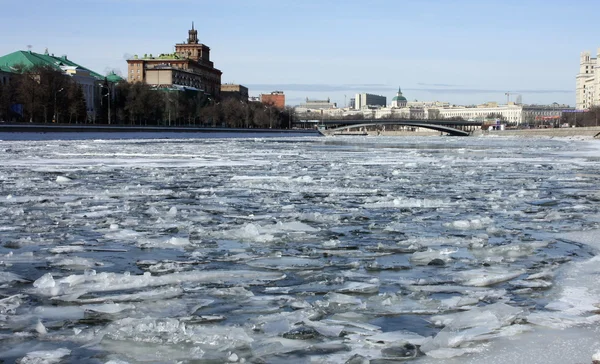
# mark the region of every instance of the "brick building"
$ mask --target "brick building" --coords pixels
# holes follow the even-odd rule
[[[135,56],[127,61],[128,65],[127,79],[130,83],[141,82],[160,88],[169,88],[177,86],[193,89],[201,90],[218,98],[220,96],[222,72],[214,67],[213,63],[210,59],[210,48],[198,41],[197,31],[192,23],[187,42],[175,44],[175,53],[163,54],[155,57],[146,54],[142,57]]]
[[[285,95],[283,91],[274,91],[269,94],[261,94],[260,97],[262,103],[266,105],[271,105],[281,110],[285,109]]]

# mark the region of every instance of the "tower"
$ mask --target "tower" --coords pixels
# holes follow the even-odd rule
[[[590,52],[582,52],[580,56],[580,67],[579,72],[576,77],[576,109],[586,109],[598,103],[597,95],[598,83],[598,78],[595,74],[598,58],[592,58]]]
[[[188,40],[188,44],[198,44],[197,30],[194,29],[194,22],[192,22],[192,27],[190,31],[189,29],[188,35],[189,33]]]
[[[194,24],[192,21],[192,28],[188,32],[188,40],[184,43],[180,43],[175,45],[175,52],[179,57],[184,58],[190,59],[207,66],[212,67],[212,62],[210,62],[210,48],[202,43],[199,43],[197,31],[194,26]]]
[[[402,108],[406,107],[407,103],[407,100],[403,95],[401,91],[401,90],[400,86],[396,95],[392,100],[392,105],[390,105],[394,108]]]

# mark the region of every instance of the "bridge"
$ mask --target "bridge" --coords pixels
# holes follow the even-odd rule
[[[473,131],[481,128],[482,122],[466,121],[440,120],[417,120],[395,119],[373,119],[351,120],[337,120],[330,119],[317,121],[322,125],[327,126],[327,130],[334,133],[340,131],[371,126],[386,125],[394,125],[409,126],[429,129],[447,133],[454,136],[468,136]]]

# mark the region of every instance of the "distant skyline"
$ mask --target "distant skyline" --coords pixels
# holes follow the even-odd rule
[[[308,99],[330,99],[342,107],[357,93],[372,93],[386,96],[389,103],[400,85],[408,100],[445,101],[457,104],[477,104],[489,101],[506,102],[505,92],[512,92],[511,102],[520,94],[524,103],[548,104],[554,102],[575,105],[575,77],[578,71],[580,52],[588,50],[595,56],[600,45],[600,37],[594,27],[600,10],[598,0],[551,1],[534,0],[478,1],[465,0],[345,1],[307,0],[297,1],[277,0],[223,0],[219,1],[187,0],[31,0],[27,2],[6,2],[2,4],[0,55],[27,49],[40,53],[47,49],[56,55],[66,55],[75,62],[102,74],[115,70],[125,75],[127,68],[126,59],[132,55],[172,53],[174,44],[184,41],[193,20],[200,40],[211,48],[211,59],[223,73],[222,83],[237,83],[247,86],[252,96],[277,90],[285,91],[287,104],[296,105]]]

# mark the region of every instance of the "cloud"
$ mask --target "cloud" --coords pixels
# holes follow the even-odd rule
[[[253,90],[280,90],[290,92],[337,92],[360,93],[376,92],[378,93],[397,92],[397,86],[393,86],[382,84],[250,84],[246,86]],[[436,94],[496,94],[500,93],[504,94],[507,90],[501,89],[469,88],[462,88],[448,84],[429,84],[419,83],[420,86],[429,85],[435,87],[403,87],[402,91],[415,91]],[[511,90],[511,94],[570,94],[574,92],[573,90],[550,89],[526,89],[518,90]],[[445,87],[443,88],[434,88],[436,87]]]
[[[324,84],[250,84],[246,86],[251,89],[266,90],[300,91],[307,92],[326,92],[347,91],[362,92],[388,90],[397,90],[397,88],[381,84],[342,84],[338,85]]]
[[[472,89],[450,88],[446,89],[428,88],[406,88],[407,91],[416,91],[427,92],[437,94],[489,94],[506,93],[506,90],[492,89]],[[511,94],[542,94],[573,93],[573,90],[542,89],[535,90],[517,90],[511,91]]]
[[[417,85],[421,86],[425,86],[442,87],[461,87],[462,85],[447,84],[439,83],[440,84],[436,83],[431,84],[425,83],[417,83]]]

